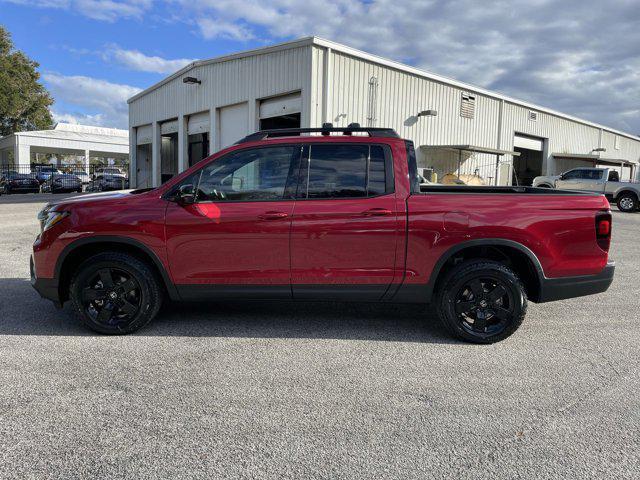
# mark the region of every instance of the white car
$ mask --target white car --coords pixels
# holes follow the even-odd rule
[[[105,167],[101,168],[95,170],[93,177],[95,179],[102,176],[105,177],[113,177],[125,179],[128,177],[120,168],[114,167]]]

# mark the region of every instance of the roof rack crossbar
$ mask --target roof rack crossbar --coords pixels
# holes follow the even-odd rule
[[[354,132],[359,132],[368,133],[370,137],[400,138],[396,131],[390,128],[366,127],[320,127],[318,128],[292,128],[280,129],[262,130],[249,135],[235,143],[240,144],[249,142],[265,140],[265,139],[275,137],[301,135],[307,133],[319,133],[326,136],[332,133],[342,133],[346,135],[350,135]]]

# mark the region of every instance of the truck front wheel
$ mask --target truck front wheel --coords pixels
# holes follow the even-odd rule
[[[636,195],[632,193],[627,193],[625,192],[620,195],[617,200],[617,205],[619,210],[623,212],[628,213],[635,212],[638,208],[638,199]]]
[[[446,328],[454,335],[464,340],[476,343],[493,343],[504,339],[516,331],[524,319],[527,308],[527,300],[525,288],[516,274],[508,267],[500,263],[488,260],[476,260],[463,263],[451,269],[438,284],[436,295],[436,305],[439,317]]]
[[[133,256],[118,252],[104,252],[89,258],[80,265],[71,281],[70,290],[70,298],[77,314],[86,326],[95,331],[105,334],[125,334],[138,330],[150,322],[159,310],[162,299],[162,291],[156,276],[146,263]]]

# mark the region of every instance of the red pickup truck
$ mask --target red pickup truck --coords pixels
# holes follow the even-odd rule
[[[144,326],[156,315],[164,298],[180,301],[238,299],[324,300],[431,303],[449,332],[470,342],[489,343],[504,339],[517,329],[526,314],[527,301],[544,302],[606,291],[613,280],[614,264],[607,259],[611,235],[610,206],[604,195],[522,187],[420,186],[413,144],[387,128],[324,128],[258,132],[207,158],[158,188],[81,196],[47,205],[39,215],[42,230],[34,243],[31,264],[32,283],[38,292],[60,306],[68,299],[87,327],[106,334],[130,333]]]

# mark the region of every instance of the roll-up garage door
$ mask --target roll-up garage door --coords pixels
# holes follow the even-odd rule
[[[232,144],[241,139],[248,134],[248,107],[247,103],[234,105],[220,108],[219,113],[218,135],[220,148],[224,148]]]
[[[166,135],[179,132],[178,131],[178,124],[177,120],[170,120],[172,121],[167,121],[162,123],[160,127],[162,135]]]
[[[524,148],[525,149],[537,151],[544,151],[544,139],[540,138],[527,136],[518,134],[515,134],[514,139],[514,147]]]
[[[142,126],[136,128],[136,144],[139,145],[149,144],[152,143],[152,125],[146,125]]]
[[[262,119],[297,113],[301,113],[302,102],[300,93],[296,93],[263,100],[260,103],[260,118]]]
[[[190,115],[188,119],[188,134],[193,135],[208,132],[210,131],[210,116],[209,112],[203,112],[196,114]]]

